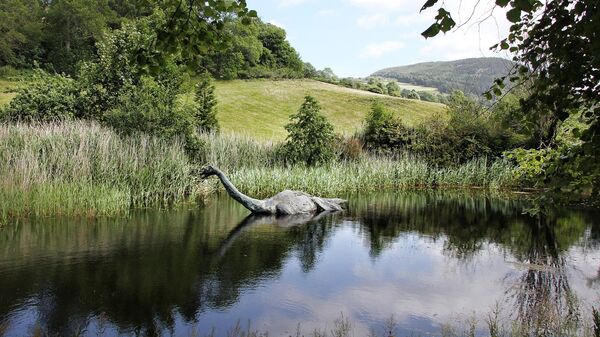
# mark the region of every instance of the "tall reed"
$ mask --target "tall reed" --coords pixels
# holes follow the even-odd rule
[[[86,215],[109,214],[126,210],[132,206],[166,205],[183,200],[195,191],[197,183],[193,173],[194,167],[185,154],[183,144],[177,141],[167,141],[143,135],[128,137],[121,137],[111,130],[93,123],[74,122],[69,123],[38,125],[0,124],[0,212],[0,217],[27,215],[69,214]]]
[[[93,123],[70,122],[61,124],[38,125],[0,124],[0,218],[25,215],[87,215],[92,216],[122,212],[134,207],[163,206],[183,201],[192,196],[212,194],[220,185],[217,181],[199,182],[195,173],[200,163],[192,163],[187,156],[182,142],[165,140],[145,135],[122,137],[111,130]],[[200,134],[204,161],[229,173],[231,180],[245,193],[258,197],[265,197],[286,189],[301,190],[315,195],[335,196],[352,192],[412,188],[417,187],[480,187],[492,189],[508,189],[518,186],[513,165],[503,160],[477,159],[459,166],[447,168],[432,166],[425,161],[408,155],[395,158],[371,157],[363,154],[352,160],[339,160],[329,164],[315,167],[295,166],[287,167],[278,153],[278,144],[261,143],[247,137],[221,134]]]

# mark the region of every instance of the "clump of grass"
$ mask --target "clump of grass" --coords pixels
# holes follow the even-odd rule
[[[92,216],[119,213],[131,207],[141,207],[153,205],[167,205],[179,202],[196,192],[197,183],[194,174],[194,166],[187,158],[182,141],[167,141],[143,135],[122,138],[111,130],[92,123],[71,122],[58,124],[34,125],[0,125],[0,201],[0,218],[35,215],[87,215]]]

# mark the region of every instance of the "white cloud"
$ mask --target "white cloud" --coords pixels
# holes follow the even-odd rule
[[[350,3],[356,6],[361,7],[368,10],[377,12],[381,11],[396,10],[402,9],[408,11],[414,9],[418,9],[421,3],[417,0],[350,0]]]
[[[279,7],[286,7],[298,5],[308,2],[310,0],[279,0]]]
[[[268,21],[268,23],[283,29],[285,29],[285,26],[281,23],[275,20],[272,20]]]
[[[385,42],[369,44],[363,50],[360,57],[369,58],[377,58],[389,53],[390,53],[402,48],[404,44],[398,41],[385,41]]]
[[[389,19],[386,15],[380,14],[374,14],[372,15],[365,15],[358,18],[356,22],[357,26],[364,29],[370,29],[374,28],[378,26],[384,26],[388,24],[389,23]]]
[[[333,10],[329,9],[325,9],[317,12],[317,15],[320,16],[328,16],[336,14],[337,13]]]

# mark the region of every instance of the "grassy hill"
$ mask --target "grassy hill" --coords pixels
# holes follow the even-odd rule
[[[309,94],[315,97],[321,105],[323,114],[333,123],[336,132],[344,134],[352,134],[360,128],[365,115],[371,108],[372,103],[379,100],[388,108],[399,113],[406,124],[413,125],[426,115],[444,111],[445,107],[440,104],[391,97],[311,80],[254,80],[248,81],[236,80],[234,81],[216,81],[216,91],[218,102],[218,118],[223,131],[248,135],[259,140],[284,140],[287,134],[284,127],[289,121],[289,116],[297,111],[302,103],[305,95]],[[6,104],[16,95],[14,91],[19,83],[0,79],[0,106]]]
[[[429,62],[397,67],[387,68],[376,72],[371,76],[376,76],[395,79],[400,82],[408,83],[416,85],[432,87],[436,88],[442,92],[448,93],[455,89],[458,89],[471,94],[479,95],[489,89],[495,79],[508,73],[513,64],[511,61],[500,58],[472,58],[454,61],[442,62]]]
[[[400,114],[406,124],[413,125],[429,114],[444,112],[444,105],[381,95],[311,80],[284,80],[280,81],[264,80],[256,80],[248,81],[236,80],[217,82],[216,87],[218,102],[218,116],[222,129],[227,132],[246,134],[259,139],[284,139],[287,134],[283,126],[289,122],[289,116],[297,111],[302,103],[304,96],[309,94],[315,97],[321,105],[323,114],[331,121],[337,133],[352,134],[361,127],[364,117],[375,101],[381,102],[388,108]]]

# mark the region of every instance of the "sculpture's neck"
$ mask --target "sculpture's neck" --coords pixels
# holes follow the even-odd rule
[[[263,201],[251,198],[241,193],[229,180],[220,170],[215,170],[217,176],[221,181],[225,189],[231,197],[237,201],[250,211],[254,213],[263,213],[267,212]]]

